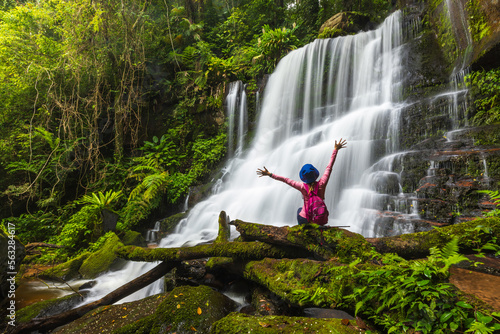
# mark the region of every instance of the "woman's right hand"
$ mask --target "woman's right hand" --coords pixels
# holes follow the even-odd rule
[[[263,167],[263,169],[257,169],[257,174],[259,177],[266,176],[270,176],[273,174],[269,172],[266,167]]]

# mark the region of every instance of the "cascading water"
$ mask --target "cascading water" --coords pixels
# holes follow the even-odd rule
[[[297,208],[302,205],[300,193],[283,184],[266,178],[260,180],[256,175],[256,169],[265,166],[274,173],[298,179],[298,172],[304,163],[312,163],[320,170],[326,167],[336,139],[344,138],[348,140],[348,148],[339,153],[326,194],[326,200],[331,212],[330,225],[350,225],[350,229],[368,236],[372,235],[373,229],[367,217],[371,210],[379,209],[380,200],[370,181],[359,183],[365,178],[364,174],[379,156],[375,156],[374,152],[386,153],[395,149],[393,134],[397,133],[401,85],[400,79],[401,13],[396,11],[377,30],[334,39],[318,40],[300,49],[294,51],[282,59],[269,79],[263,98],[260,118],[253,145],[244,156],[229,161],[227,167],[228,172],[219,192],[192,208],[187,219],[180,224],[174,233],[162,240],[160,247],[172,247],[212,240],[217,236],[217,218],[221,210],[225,210],[231,217],[248,221],[276,225],[294,225]],[[376,174],[381,175],[393,172],[378,170]]]
[[[247,106],[247,99],[245,89],[245,85],[240,81],[230,83],[229,92],[226,98],[226,106],[228,121],[228,155],[231,159],[235,155],[239,155],[243,150],[245,136],[247,132],[248,123]],[[236,133],[236,141],[234,137]]]
[[[177,226],[176,231],[160,241],[159,247],[176,247],[210,241],[217,236],[219,212],[225,210],[231,217],[251,222],[275,225],[295,225],[297,208],[302,206],[302,198],[296,190],[269,178],[257,178],[256,169],[265,166],[272,172],[298,180],[298,172],[303,164],[312,162],[322,173],[328,162],[336,140],[343,138],[348,140],[347,148],[339,152],[326,192],[326,202],[330,210],[330,225],[350,225],[349,229],[368,237],[377,235],[375,226],[382,210],[396,210],[403,207],[408,216],[418,216],[411,207],[413,201],[404,197],[399,182],[399,175],[392,170],[392,162],[397,159],[399,116],[402,105],[401,96],[401,70],[400,53],[402,45],[401,11],[393,14],[376,30],[339,38],[319,40],[292,52],[281,60],[268,82],[260,104],[260,116],[253,144],[244,154],[235,154],[225,167],[223,181],[219,182],[213,195],[193,207],[188,216]],[[131,279],[130,271],[136,271],[135,277],[154,265],[150,264],[131,263],[121,272],[109,274],[98,279],[103,291],[110,285],[115,287]],[[239,105],[233,101],[241,97],[238,91],[244,90],[240,82],[231,86],[227,102],[228,107]],[[157,283],[126,299],[133,300],[160,290],[161,283]],[[236,107],[229,113],[230,133],[234,133]],[[230,147],[236,144],[230,136]],[[399,232],[410,232],[404,226]],[[93,291],[94,300],[100,293]],[[376,162],[389,153],[393,154]]]

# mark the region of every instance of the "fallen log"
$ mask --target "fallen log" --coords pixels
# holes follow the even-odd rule
[[[79,318],[88,312],[98,307],[112,304],[122,299],[148,285],[157,280],[177,266],[179,262],[171,262],[169,263],[163,262],[146,273],[122,286],[98,300],[71,310],[49,317],[34,319],[29,322],[18,325],[12,329],[11,333],[28,333],[36,331],[43,332],[51,330],[68,323]]]
[[[311,254],[297,247],[280,246],[257,242],[222,242],[224,243],[197,245],[199,246],[180,248],[156,248],[152,249],[133,246],[126,246],[119,248],[116,252],[118,256],[124,259],[135,261],[155,262],[158,261],[180,261],[198,259],[212,257],[230,257],[242,260],[259,260],[265,258],[306,257]]]
[[[483,218],[439,228],[424,232],[412,233],[389,237],[375,238],[367,238],[355,233],[335,227],[323,227],[311,224],[279,227],[245,222],[238,220],[234,220],[229,224],[234,225],[244,241],[259,241],[275,245],[300,247],[315,253],[319,257],[324,259],[331,258],[339,258],[341,262],[346,263],[349,259],[353,260],[357,258],[364,260],[370,257],[370,250],[373,246],[378,253],[395,253],[406,259],[424,258],[429,255],[430,248],[435,247],[442,248],[456,236],[459,240],[460,251],[466,254],[472,252],[477,248],[489,242],[493,242],[500,246],[500,218]]]
[[[31,254],[32,255],[38,252],[35,252],[35,249],[40,247],[49,248],[64,248],[64,246],[54,244],[50,244],[42,242],[35,242],[33,243],[29,243],[25,245],[25,249],[27,254]]]
[[[474,249],[476,249],[489,242],[493,242],[500,246],[500,219],[494,217],[490,218],[484,218],[443,227],[433,229],[429,231],[399,235],[397,236],[377,238],[368,238],[367,241],[374,246],[375,250],[381,253],[395,253],[406,259],[412,259],[423,258],[429,255],[430,249],[434,247],[442,248],[455,237],[457,237],[461,253],[466,254],[475,253]]]
[[[332,258],[336,258],[344,263],[349,262],[357,258],[366,259],[370,258],[369,254],[371,247],[364,237],[358,234],[342,229],[336,227],[320,226],[315,224],[297,225],[291,227],[287,226],[279,227],[246,222],[239,220],[233,220],[230,224],[235,226],[244,241],[259,241],[280,246],[293,247],[299,247],[313,253],[316,258],[323,260]]]

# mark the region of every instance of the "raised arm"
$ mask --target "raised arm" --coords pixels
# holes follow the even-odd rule
[[[328,165],[327,166],[324,173],[319,182],[321,188],[324,189],[329,180],[332,170],[334,164],[337,156],[338,151],[343,148],[345,148],[347,143],[346,140],[341,138],[339,141],[335,140],[335,143],[333,152]]]
[[[263,169],[257,169],[257,175],[260,177],[264,176],[268,176],[276,180],[283,182],[296,189],[301,190],[303,187],[302,182],[298,182],[272,173],[268,171],[266,167],[263,167]]]

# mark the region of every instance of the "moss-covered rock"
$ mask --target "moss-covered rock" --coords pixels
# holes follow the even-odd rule
[[[103,306],[89,312],[82,317],[65,326],[61,327],[53,332],[55,334],[92,334],[105,332],[110,333],[123,327],[136,322],[153,314],[160,303],[165,300],[168,294],[158,294],[136,301],[114,305]]]
[[[44,279],[55,280],[62,280],[66,281],[78,278],[81,276],[79,272],[81,266],[84,261],[90,256],[91,252],[84,252],[75,258],[68,261],[55,266],[46,270],[42,272],[39,276]]]
[[[178,224],[181,220],[187,216],[187,213],[183,212],[181,213],[175,214],[164,219],[160,220],[160,231],[163,232],[169,232],[173,230]]]
[[[119,238],[112,232],[107,239],[104,244],[97,252],[93,253],[85,259],[81,266],[79,271],[83,278],[89,279],[97,277],[100,274],[106,271],[115,269],[120,267],[124,263],[122,259],[118,258],[116,251],[118,248],[123,246]]]
[[[83,297],[79,294],[75,293],[75,294],[68,295],[63,297],[43,301],[32,304],[21,309],[16,312],[16,320],[17,324],[22,324],[31,321],[32,319],[52,316],[68,310],[75,306],[77,304],[83,301]]]
[[[231,313],[231,314],[215,323],[209,334],[263,333],[275,334],[282,333],[298,333],[309,334],[325,333],[348,334],[360,333],[360,329],[355,327],[356,325],[355,321],[351,321],[339,319],[319,319],[299,317],[269,316],[260,317],[252,316],[240,313]]]
[[[358,270],[356,268],[344,265],[331,261],[316,261],[305,259],[265,259],[261,261],[253,261],[246,264],[244,271],[245,278],[249,279],[267,288],[281,298],[291,304],[297,306],[311,306],[334,307],[342,300],[342,296],[349,293],[349,272]]]
[[[369,16],[365,14],[354,12],[342,12],[337,14],[336,14],[329,19],[320,27],[319,32],[319,38],[332,38],[349,34],[354,34],[358,32],[367,28],[370,22]]]
[[[121,240],[124,245],[132,245],[142,247],[147,247],[147,243],[141,233],[134,231],[127,231],[124,235]]]
[[[174,289],[158,307],[155,313],[135,323],[122,328],[115,332],[120,334],[131,333],[208,333],[214,322],[221,319],[235,309],[236,305],[232,300],[220,293],[206,286],[193,287],[183,286]]]

